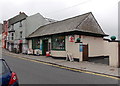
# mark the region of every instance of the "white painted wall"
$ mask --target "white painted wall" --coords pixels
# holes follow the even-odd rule
[[[32,40],[28,40],[28,45],[29,49],[32,49]]]
[[[48,22],[43,16],[38,13],[36,14],[35,14],[26,18],[26,28],[25,33],[26,31],[25,36],[26,37],[27,37],[33,32],[39,28],[41,26],[48,24]]]
[[[118,51],[118,42],[112,42],[104,41],[104,49],[105,55],[108,55],[109,57],[109,65],[111,66],[118,67],[119,60]]]
[[[22,37],[24,40],[25,36],[25,32],[26,34],[25,30],[26,26],[25,27],[26,23],[26,20],[24,20],[21,22],[22,24],[21,28],[20,26],[20,22],[14,24],[15,36],[15,40],[19,40],[20,38],[20,33],[22,30]]]
[[[66,51],[59,51],[51,50],[51,56],[58,57],[66,57]]]
[[[79,50],[79,44],[81,43],[69,42],[69,36],[65,36],[66,38],[65,42],[66,44],[65,43],[66,50],[66,51],[58,51],[53,50],[51,51],[51,55],[57,57],[66,57],[67,52],[65,52],[68,51],[70,53],[72,53],[73,57],[81,60],[79,61],[82,61],[82,54]],[[77,38],[77,36],[74,37]]]
[[[118,54],[118,42],[110,42],[103,40],[103,38],[94,37],[86,36],[81,36],[81,40],[83,43],[84,44],[88,44],[89,50],[89,57],[100,56],[109,56],[109,65],[111,66],[118,67],[118,59],[119,61],[118,57],[119,59]],[[69,36],[65,36],[66,38],[65,43],[66,43],[65,47],[66,47],[66,51],[58,51],[52,50],[51,51],[51,55],[55,57],[66,57],[67,52],[66,54],[66,52],[67,51],[73,54],[73,57],[76,58],[80,59],[80,61],[84,61],[82,59],[82,52],[79,51],[79,47],[80,43],[70,42],[69,41]],[[29,40],[29,48],[32,48],[32,40]],[[75,41],[79,36],[80,35],[75,35]],[[51,43],[51,39],[50,37],[48,41]],[[40,44],[42,44],[42,38],[40,41]],[[40,51],[40,54],[42,54],[42,51]]]
[[[102,56],[104,56],[104,41],[102,37],[101,38],[99,37],[83,36],[82,35],[81,39],[83,43],[87,43],[88,45],[89,53],[89,57]]]
[[[118,43],[115,42],[111,42],[110,45],[110,50],[109,48],[110,52],[110,58],[108,59],[110,59],[109,63],[110,61],[110,66],[118,67]]]

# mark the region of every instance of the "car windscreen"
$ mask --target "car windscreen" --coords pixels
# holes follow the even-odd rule
[[[5,61],[0,60],[0,75],[4,74],[5,73],[10,72],[10,70],[6,64]]]

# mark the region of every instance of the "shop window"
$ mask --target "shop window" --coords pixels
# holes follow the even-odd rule
[[[53,36],[52,39],[52,50],[65,50],[65,36]]]
[[[33,39],[32,40],[32,48],[35,49],[40,49],[40,39],[39,38],[35,38]]]

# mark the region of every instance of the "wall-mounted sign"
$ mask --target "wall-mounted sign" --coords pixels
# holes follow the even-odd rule
[[[79,47],[79,51],[82,52],[83,52],[83,44],[80,44]]]
[[[69,42],[74,42],[75,41],[75,37],[73,36],[69,36]]]
[[[42,50],[42,44],[40,44],[40,50]]]

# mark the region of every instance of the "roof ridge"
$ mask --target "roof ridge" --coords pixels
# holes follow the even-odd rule
[[[91,14],[95,20],[97,24],[104,34],[105,34],[103,30],[98,22],[93,14]]]
[[[94,23],[90,23],[90,29],[91,27],[90,31],[89,29],[86,29],[86,27],[85,21],[87,23],[89,23],[89,22],[93,17],[95,19],[93,16],[92,12],[88,12],[90,13],[87,13],[77,16],[66,19],[56,22],[48,24],[41,26],[28,36],[28,37],[32,38],[31,37],[43,36],[46,35],[50,35],[60,33],[68,32],[72,31],[76,31],[87,32],[85,33],[89,32],[88,33],[90,32],[92,34],[100,34],[101,36],[105,36],[105,32],[104,34],[103,31],[99,30],[95,30],[100,28],[99,26],[98,28],[98,23],[97,25],[95,20]],[[95,27],[93,29],[93,27],[91,24],[93,24],[94,25],[95,22]],[[84,27],[82,28],[81,28],[80,30],[79,25],[80,27],[82,26]],[[90,20],[88,22],[87,19]],[[89,18],[90,15],[90,19],[88,19]],[[84,28],[85,28],[85,29],[82,29]]]
[[[10,20],[19,16],[25,14],[23,15],[29,16],[27,15],[23,12],[21,13],[16,15],[11,18],[7,19]]]

